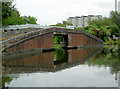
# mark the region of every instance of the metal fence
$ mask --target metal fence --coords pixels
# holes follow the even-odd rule
[[[10,25],[7,27],[3,27],[3,30],[12,30],[10,29],[15,30],[20,29],[33,28],[45,28],[46,26],[39,25],[33,24],[27,24],[23,25]]]
[[[58,28],[62,28],[63,27],[50,26],[45,26],[37,24],[26,24],[24,25],[10,25],[7,27],[2,27],[2,31],[7,30],[7,31],[12,30],[22,29],[31,28],[44,28],[42,29],[54,27]]]

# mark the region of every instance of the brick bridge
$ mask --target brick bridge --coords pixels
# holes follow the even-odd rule
[[[35,31],[30,32],[17,36],[11,38],[6,40],[2,41],[2,50],[6,49],[4,48],[9,48],[9,52],[14,52],[16,51],[27,50],[40,48],[43,49],[54,49],[54,45],[53,40],[54,35],[62,35],[63,37],[63,46],[64,48],[79,47],[87,45],[102,45],[103,43],[103,41],[98,38],[94,37],[96,36],[91,35],[86,32],[82,30],[67,29],[65,28],[51,27],[53,28],[42,29],[38,29]]]

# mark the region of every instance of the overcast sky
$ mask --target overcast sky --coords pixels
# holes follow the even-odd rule
[[[62,20],[66,20],[69,17],[73,16],[90,15],[102,15],[107,17],[109,16],[109,12],[112,10],[114,10],[114,1],[116,0],[14,0],[14,2],[16,5],[16,7],[19,11],[22,16],[24,15],[28,16],[29,15],[34,17],[37,18],[37,23],[42,25],[46,25],[55,24],[59,22],[62,22]]]

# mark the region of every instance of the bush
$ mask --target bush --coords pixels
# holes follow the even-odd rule
[[[117,25],[113,24],[115,25],[110,25],[109,27],[111,30],[111,34],[119,33],[120,31]]]

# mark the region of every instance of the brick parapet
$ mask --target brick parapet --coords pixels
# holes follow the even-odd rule
[[[1,41],[3,50],[5,48],[16,46],[15,45],[29,40],[34,43],[35,42],[31,40],[33,39],[37,39],[39,38],[39,40],[37,41],[42,40],[43,40],[42,43],[45,43],[43,44],[45,45],[40,47],[46,48],[47,46],[49,47],[53,47],[53,32],[58,32],[67,34],[69,36],[71,35],[69,34],[76,35],[76,38],[74,35],[73,38],[71,38],[74,39],[74,40],[73,41],[73,43],[70,43],[68,44],[72,46],[75,45],[75,42],[74,42],[75,39],[79,44],[76,44],[77,45],[83,45],[85,43],[86,45],[93,44],[103,44],[103,41],[98,38],[94,37],[96,36],[91,35],[86,32],[82,30],[76,30],[61,28],[57,28],[53,27],[53,28],[42,29],[38,29],[34,31],[30,32],[14,37],[11,38],[3,41]],[[51,36],[47,37],[44,36],[48,35],[51,34]],[[81,43],[81,41],[82,41],[84,42]],[[48,44],[51,46],[46,45]],[[36,38],[37,36],[38,38]],[[42,37],[40,38],[38,37]],[[78,42],[79,40],[80,42]],[[79,38],[81,39],[78,39]],[[49,42],[51,43],[48,43]]]
[[[25,40],[19,43],[15,44],[15,46],[13,46],[9,47],[9,52],[18,51],[31,49],[40,48],[49,48],[53,47],[53,34],[51,33],[49,34],[47,34],[41,35],[37,37],[32,38],[28,40]]]

